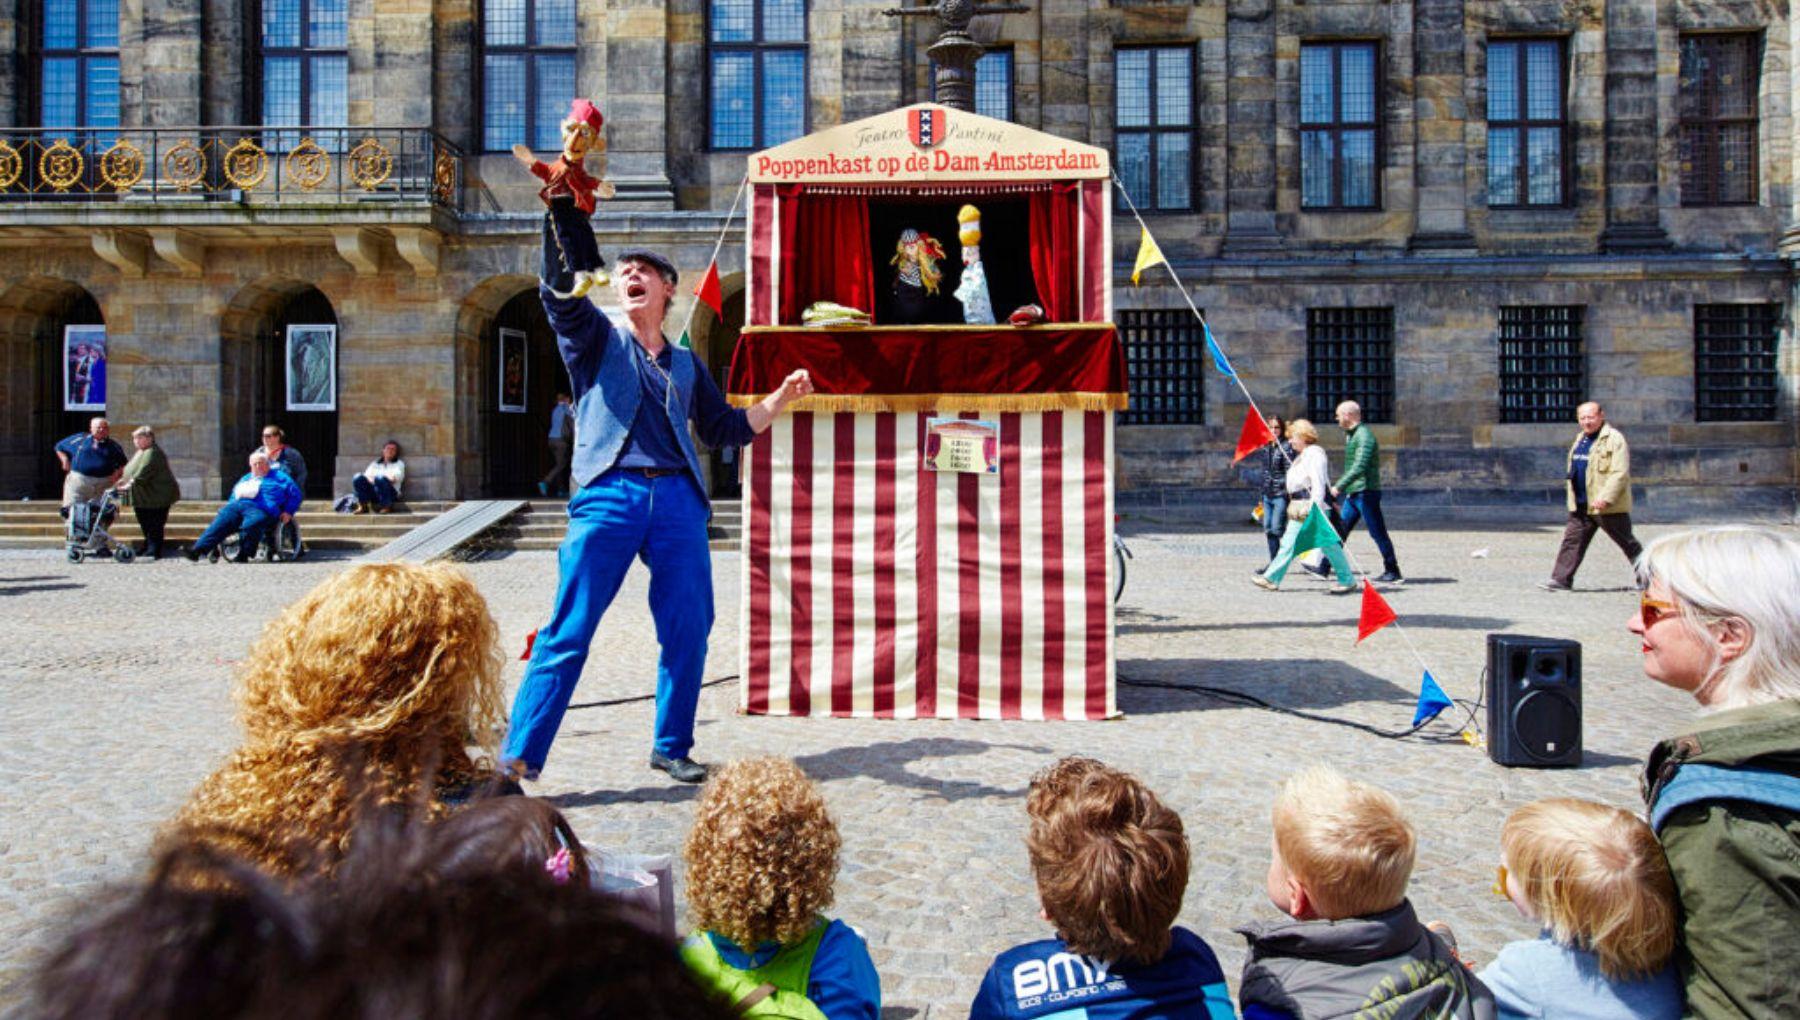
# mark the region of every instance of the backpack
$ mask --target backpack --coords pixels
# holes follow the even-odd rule
[[[740,1016],[778,1020],[829,1020],[806,995],[812,965],[828,923],[821,917],[802,941],[782,947],[769,962],[758,968],[740,970],[726,963],[705,931],[694,932],[682,944],[680,951],[683,960],[702,985],[728,1001]]]

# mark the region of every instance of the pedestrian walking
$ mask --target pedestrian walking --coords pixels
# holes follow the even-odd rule
[[[136,451],[124,469],[119,487],[127,491],[129,501],[144,539],[137,552],[147,560],[155,560],[162,557],[165,527],[172,505],[180,499],[180,488],[163,451],[157,443],[154,431],[150,426],[141,426],[131,434]]]
[[[1379,470],[1379,446],[1373,432],[1362,423],[1362,408],[1356,401],[1345,401],[1336,407],[1335,418],[1346,434],[1345,467],[1330,491],[1332,496],[1342,500],[1340,536],[1347,541],[1359,520],[1367,519],[1369,533],[1382,557],[1384,572],[1373,579],[1376,583],[1398,585],[1404,582],[1382,512]]]
[[[1575,575],[1596,532],[1604,531],[1634,565],[1643,549],[1633,534],[1630,520],[1631,496],[1628,443],[1620,432],[1607,423],[1600,403],[1589,401],[1577,407],[1577,419],[1581,430],[1569,450],[1566,465],[1565,484],[1568,519],[1550,579],[1539,585],[1549,591],[1570,591]]]
[[[1288,504],[1286,475],[1296,456],[1295,450],[1286,437],[1287,421],[1279,415],[1269,415],[1266,422],[1274,439],[1263,448],[1265,470],[1260,503],[1262,512],[1261,523],[1268,546],[1270,561],[1276,556],[1286,524],[1286,511]]]
[[[552,469],[536,484],[541,496],[567,495],[574,438],[575,416],[570,394],[558,391],[550,416],[550,422],[547,442],[552,460]]]

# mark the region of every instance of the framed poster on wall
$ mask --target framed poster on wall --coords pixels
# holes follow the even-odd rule
[[[498,331],[498,369],[499,391],[498,395],[499,411],[509,413],[525,413],[527,409],[527,380],[526,334],[520,330],[501,327]]]
[[[336,325],[294,324],[287,327],[285,356],[287,373],[286,408],[290,411],[336,411],[336,339],[337,329]]]
[[[65,325],[63,343],[64,385],[64,411],[104,411],[106,407],[107,355],[106,327],[102,325]]]

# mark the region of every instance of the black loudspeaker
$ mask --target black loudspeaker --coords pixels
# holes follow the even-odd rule
[[[1505,766],[1572,767],[1582,764],[1581,644],[1572,640],[1491,633],[1488,637],[1487,738],[1490,758]]]

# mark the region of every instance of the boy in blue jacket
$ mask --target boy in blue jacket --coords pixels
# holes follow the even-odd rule
[[[1091,759],[1066,757],[1034,780],[1028,802],[1027,847],[1045,918],[1056,928],[1056,937],[1020,945],[997,956],[969,1010],[972,1020],[1079,1017],[1088,1020],[1231,1020],[1235,1017],[1220,965],[1209,946],[1190,930],[1173,926],[1188,880],[1189,852],[1180,818],[1135,778]]]
[[[289,521],[302,503],[301,489],[283,472],[271,470],[269,456],[259,451],[249,456],[250,471],[238,481],[232,490],[232,498],[222,507],[209,526],[184,555],[192,562],[209,553],[234,532],[243,531],[237,562],[245,562],[258,546],[264,532],[275,523]]]

